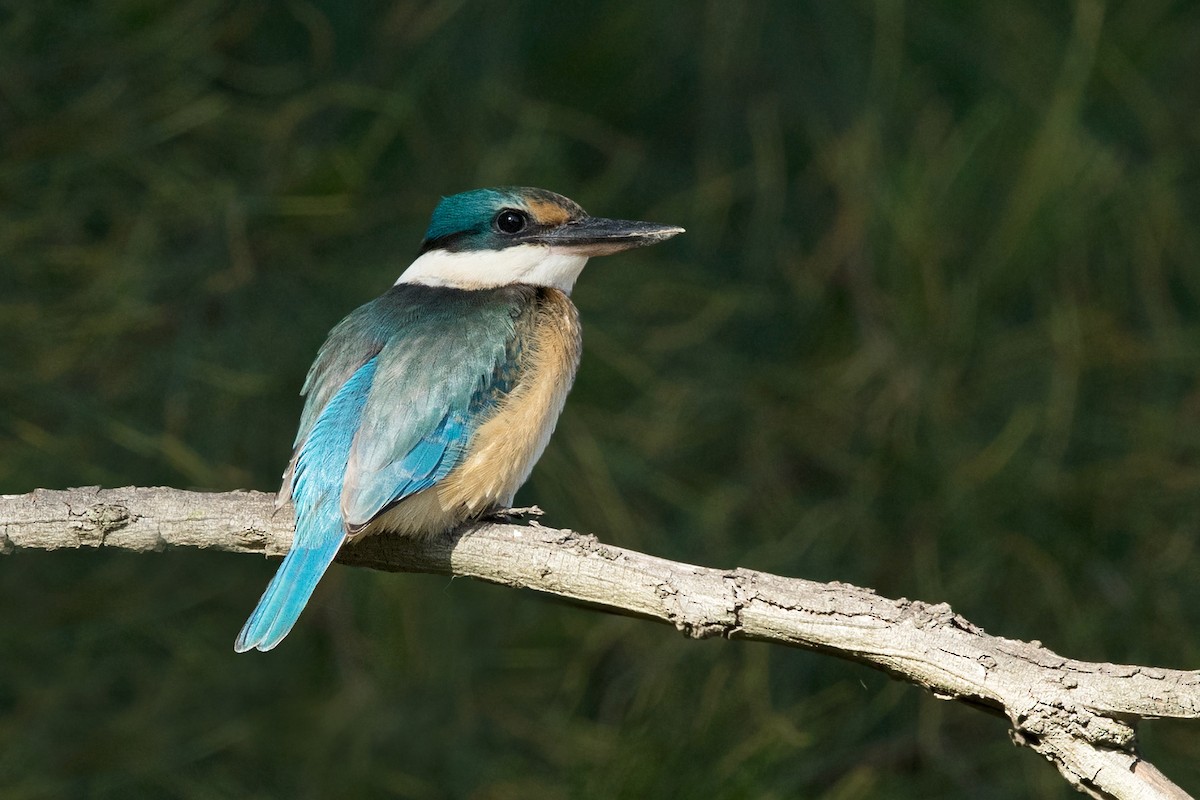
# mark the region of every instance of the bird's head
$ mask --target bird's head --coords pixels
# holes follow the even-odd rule
[[[469,289],[489,288],[519,283],[553,287],[569,293],[589,257],[613,253],[662,241],[684,231],[680,227],[641,222],[590,217],[576,202],[550,191],[524,187],[473,190],[443,198],[434,211],[419,256],[397,281]]]

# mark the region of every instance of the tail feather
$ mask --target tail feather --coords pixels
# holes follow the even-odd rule
[[[331,536],[314,547],[298,546],[290,551],[263,594],[257,606],[241,630],[235,642],[235,652],[245,652],[254,648],[264,652],[274,648],[291,630],[311,596],[317,584],[335,557],[343,541],[344,536]]]
[[[254,648],[263,651],[271,650],[288,634],[346,538],[340,503],[347,460],[360,424],[360,418],[374,378],[377,356],[372,356],[356,370],[327,403],[303,440],[289,468],[291,493],[295,502],[297,527],[292,547],[235,641],[235,651],[244,652]]]

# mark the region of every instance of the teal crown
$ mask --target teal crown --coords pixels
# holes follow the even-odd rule
[[[444,197],[434,210],[420,252],[438,249],[461,251],[500,249],[522,243],[520,239],[506,233],[498,225],[500,216],[507,210],[526,216],[530,230],[545,229],[589,216],[580,206],[568,198],[550,191],[529,187],[500,187],[474,190]]]

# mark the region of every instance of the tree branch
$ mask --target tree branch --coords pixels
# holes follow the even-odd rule
[[[1187,794],[1137,754],[1134,724],[1143,717],[1200,718],[1200,672],[1074,661],[1057,655],[1039,644],[990,636],[943,604],[880,597],[870,590],[839,583],[824,584],[744,569],[723,570],[682,564],[601,543],[593,536],[532,525],[482,524],[450,536],[423,541],[393,537],[372,537],[338,555],[341,563],[383,570],[469,576],[494,583],[537,590],[620,613],[666,622],[692,638],[745,638],[806,648],[860,662],[926,688],[939,698],[963,701],[1007,717],[1015,742],[1045,755],[1076,788],[1097,798],[1187,798]],[[274,512],[272,495],[257,492],[201,493],[164,488],[89,488],[0,496],[0,552],[108,546],[148,552],[183,546],[282,556],[291,544],[293,522],[290,507]]]

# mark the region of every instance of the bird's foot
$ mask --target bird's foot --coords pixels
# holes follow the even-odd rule
[[[530,518],[538,518],[546,514],[541,508],[536,505],[516,508],[495,509],[482,518],[486,521],[491,521],[505,523],[509,523]]]

